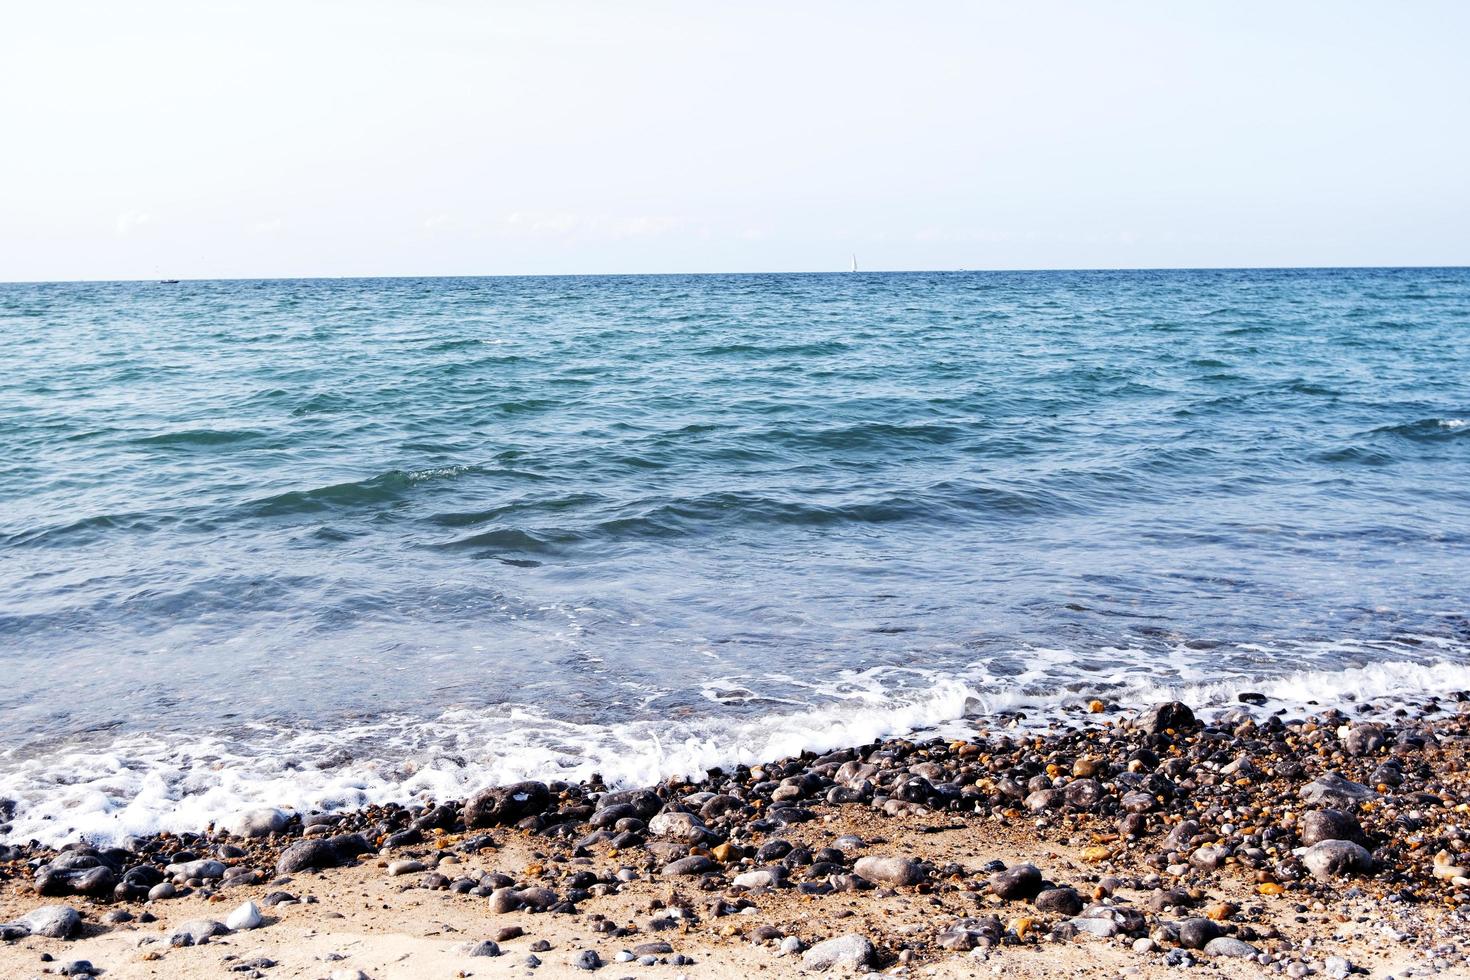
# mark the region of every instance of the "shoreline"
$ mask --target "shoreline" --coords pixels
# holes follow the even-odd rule
[[[595,962],[631,974],[672,969],[692,977],[837,968],[963,976],[1000,969],[1026,977],[1100,968],[1150,975],[1201,962],[1228,975],[1394,975],[1406,965],[1464,976],[1470,928],[1470,696],[1462,692],[1386,720],[1360,721],[1337,709],[1275,715],[1250,702],[1206,720],[1176,701],[1126,713],[1097,701],[1092,713],[1048,731],[978,731],[971,739],[890,739],[616,793],[601,783],[520,783],[429,806],[376,805],[340,815],[253,810],[206,834],[156,834],[111,848],[5,846],[0,852],[0,921],[31,924],[1,927],[0,971],[18,977],[84,958],[111,976],[335,976],[525,975],[534,956],[538,975],[581,975]],[[260,964],[235,972],[258,947]]]
[[[928,686],[892,689],[872,676],[842,679],[846,697],[764,713],[663,718],[631,717],[615,722],[574,722],[530,705],[504,704],[484,709],[450,705],[439,716],[397,715],[324,720],[304,727],[245,725],[239,729],[123,732],[105,737],[46,743],[45,752],[10,751],[0,772],[0,844],[31,842],[60,847],[81,840],[101,845],[135,834],[200,832],[251,805],[302,813],[461,798],[489,783],[549,778],[578,782],[599,771],[614,788],[629,788],[809,751],[820,753],[890,738],[968,737],[978,729],[1047,733],[1085,720],[1087,697],[1103,697],[1111,706],[1181,699],[1208,717],[1239,703],[1239,695],[1266,696],[1257,712],[1311,713],[1324,704],[1337,704],[1355,716],[1392,721],[1402,709],[1416,714],[1463,686],[1466,667],[1449,659],[1375,661],[1332,671],[1302,670],[1270,676],[1098,683],[1096,692],[995,693],[983,677],[936,674]]]

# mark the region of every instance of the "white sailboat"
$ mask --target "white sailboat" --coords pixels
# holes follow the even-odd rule
[[[857,267],[856,258],[854,253],[851,259],[851,263],[850,272],[857,272]]]

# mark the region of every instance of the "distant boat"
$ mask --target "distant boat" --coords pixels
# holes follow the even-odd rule
[[[161,284],[177,284],[181,281],[177,279],[163,279],[158,281]]]
[[[854,272],[858,271],[857,268],[855,253],[852,256],[851,263],[850,272]]]

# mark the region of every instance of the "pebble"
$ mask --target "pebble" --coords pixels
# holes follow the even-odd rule
[[[1182,947],[1190,949],[1203,949],[1210,942],[1221,935],[1221,927],[1215,922],[1205,917],[1193,917],[1185,919],[1178,924],[1178,942]]]
[[[893,856],[865,856],[856,862],[853,869],[856,874],[871,882],[888,885],[892,887],[911,886],[921,883],[927,876],[921,863],[916,859]]]
[[[1021,864],[1003,871],[998,872],[990,877],[989,884],[990,890],[999,897],[1007,900],[1030,899],[1041,890],[1043,878],[1038,868],[1030,864]]]
[[[1301,797],[1308,802],[1338,808],[1353,808],[1359,803],[1375,799],[1378,795],[1375,791],[1364,785],[1351,781],[1336,772],[1327,772],[1302,788],[1300,792]]]
[[[847,934],[815,944],[803,954],[803,965],[809,969],[824,970],[836,967],[857,971],[875,964],[877,954],[874,946],[868,938],[859,934]]]
[[[1253,958],[1259,955],[1260,951],[1255,947],[1241,940],[1232,937],[1220,936],[1212,939],[1204,945],[1203,950],[1207,955],[1219,957]]]
[[[225,924],[230,930],[235,931],[254,930],[263,924],[263,918],[261,912],[253,901],[247,901],[233,910],[226,918]]]
[[[56,939],[70,939],[80,930],[82,922],[81,915],[73,908],[63,905],[41,906],[10,924],[21,926],[31,935]]]
[[[473,957],[496,957],[501,955],[502,951],[500,947],[496,942],[489,940],[484,940],[476,943],[467,943],[464,948],[465,955]]]
[[[244,811],[237,814],[226,823],[226,830],[235,836],[251,838],[266,836],[284,831],[289,821],[288,814],[277,808],[259,808]]]
[[[583,950],[570,964],[577,969],[589,971],[600,969],[603,965],[602,961],[598,953],[594,950]]]
[[[1303,815],[1300,821],[1299,835],[1303,844],[1308,846],[1329,840],[1356,840],[1362,837],[1362,829],[1356,818],[1340,810],[1328,808],[1309,812]]]
[[[693,855],[670,862],[660,872],[666,876],[693,876],[707,873],[715,870],[716,866],[711,859],[702,855]]]
[[[1323,880],[1359,873],[1370,873],[1373,868],[1373,857],[1367,850],[1357,843],[1343,840],[1324,840],[1309,847],[1302,856],[1302,863],[1317,878]]]
[[[169,945],[177,947],[185,947],[205,944],[213,937],[226,934],[230,931],[223,923],[208,919],[198,919],[188,921],[175,928],[169,937]]]

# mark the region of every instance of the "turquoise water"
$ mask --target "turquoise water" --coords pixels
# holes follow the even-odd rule
[[[196,820],[244,793],[286,802],[442,791],[484,779],[595,766],[630,778],[1020,706],[1033,714],[1092,693],[1123,698],[1183,687],[1224,697],[1233,689],[1428,688],[1463,677],[1470,658],[1470,270],[1390,270],[883,274],[0,285],[0,712],[0,792],[21,801],[16,833]],[[189,771],[200,756],[228,761],[215,782]]]

